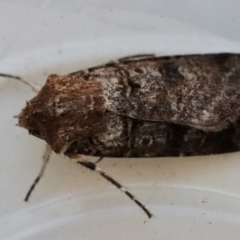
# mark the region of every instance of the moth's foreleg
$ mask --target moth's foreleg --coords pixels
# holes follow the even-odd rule
[[[43,161],[40,171],[38,175],[34,181],[26,195],[25,199],[23,200],[28,201],[29,198],[35,187],[38,183],[44,174],[47,164],[49,161],[52,151],[52,150],[51,146],[47,144],[46,147],[45,151],[42,158],[43,160]]]

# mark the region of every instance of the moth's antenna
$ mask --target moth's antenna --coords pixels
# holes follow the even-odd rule
[[[82,161],[78,161],[77,163],[93,171],[98,173],[99,174],[104,178],[114,185],[123,192],[132,200],[144,211],[149,218],[151,218],[153,215],[142,203],[138,201],[134,195],[133,195],[128,191],[127,191],[125,187],[124,187],[118,182],[104,172],[99,168],[97,167],[95,163],[84,160]]]
[[[27,201],[28,201],[29,198],[35,187],[40,180],[41,178],[44,174],[47,164],[49,161],[52,151],[52,150],[51,146],[47,144],[46,147],[45,151],[42,158],[43,158],[43,163],[41,167],[40,171],[37,177],[34,181],[26,195],[26,196],[24,200]]]
[[[3,77],[10,78],[18,80],[32,88],[33,91],[37,93],[40,91],[41,87],[36,84],[30,82],[21,78],[21,77],[13,75],[0,73],[0,77]]]

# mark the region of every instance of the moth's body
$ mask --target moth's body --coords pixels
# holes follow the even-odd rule
[[[58,153],[63,153],[69,156],[76,154],[95,155],[106,157],[148,157],[210,154],[224,152],[235,151],[239,149],[234,134],[234,125],[240,115],[240,54],[211,54],[209,55],[194,55],[158,58],[154,57],[143,59],[127,59],[63,76],[50,75],[46,83],[36,97],[30,101],[19,117],[20,125],[26,128],[33,134],[43,139]],[[225,139],[229,139],[228,144]]]
[[[52,150],[58,153],[62,153],[72,158],[77,158],[79,164],[99,174],[122,191],[142,209],[150,219],[154,215],[130,192],[118,182],[96,166],[96,164],[81,157],[83,155],[88,155],[104,157],[150,157],[212,154],[239,151],[240,149],[240,54],[209,54],[207,55],[194,55],[158,58],[153,56],[144,58],[128,58],[112,63],[62,76],[53,74],[49,76],[46,83],[35,98],[31,100],[19,115],[19,125],[27,129],[29,133],[46,141],[47,145],[43,157],[43,164],[39,173],[29,190],[25,198],[27,202],[32,191],[43,175]],[[26,83],[36,91],[37,87],[17,76],[0,74],[0,76],[12,77]]]

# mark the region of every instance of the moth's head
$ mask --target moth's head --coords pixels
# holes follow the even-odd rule
[[[47,78],[46,83],[36,97],[29,101],[26,106],[21,112],[18,117],[20,126],[26,128],[30,134],[45,140],[53,149],[57,153],[64,153],[72,143],[88,137],[105,130],[105,125],[103,117],[105,110],[105,98],[102,91],[101,83],[91,80],[86,81],[78,75],[73,75],[61,76],[53,74]]]

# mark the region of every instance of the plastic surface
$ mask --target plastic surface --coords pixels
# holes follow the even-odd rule
[[[99,176],[78,166],[65,157],[53,154],[45,175],[27,204],[23,199],[29,187],[39,171],[41,164],[41,157],[44,147],[43,141],[28,135],[27,131],[15,126],[16,122],[13,116],[18,114],[25,103],[35,95],[28,87],[14,80],[0,78],[0,158],[1,162],[0,175],[0,239],[14,240],[37,239],[152,239],[177,240],[199,239],[220,240],[240,238],[240,189],[239,185],[240,163],[239,153],[213,156],[188,158],[128,159],[104,159],[99,166],[124,185],[154,213],[155,217],[149,221],[141,210],[122,193]],[[216,52],[240,52],[239,9],[240,5],[238,1],[96,1],[2,1],[0,3],[0,72],[15,74],[42,85],[49,73],[64,74],[106,62],[124,56],[142,53],[154,53],[161,55]]]

